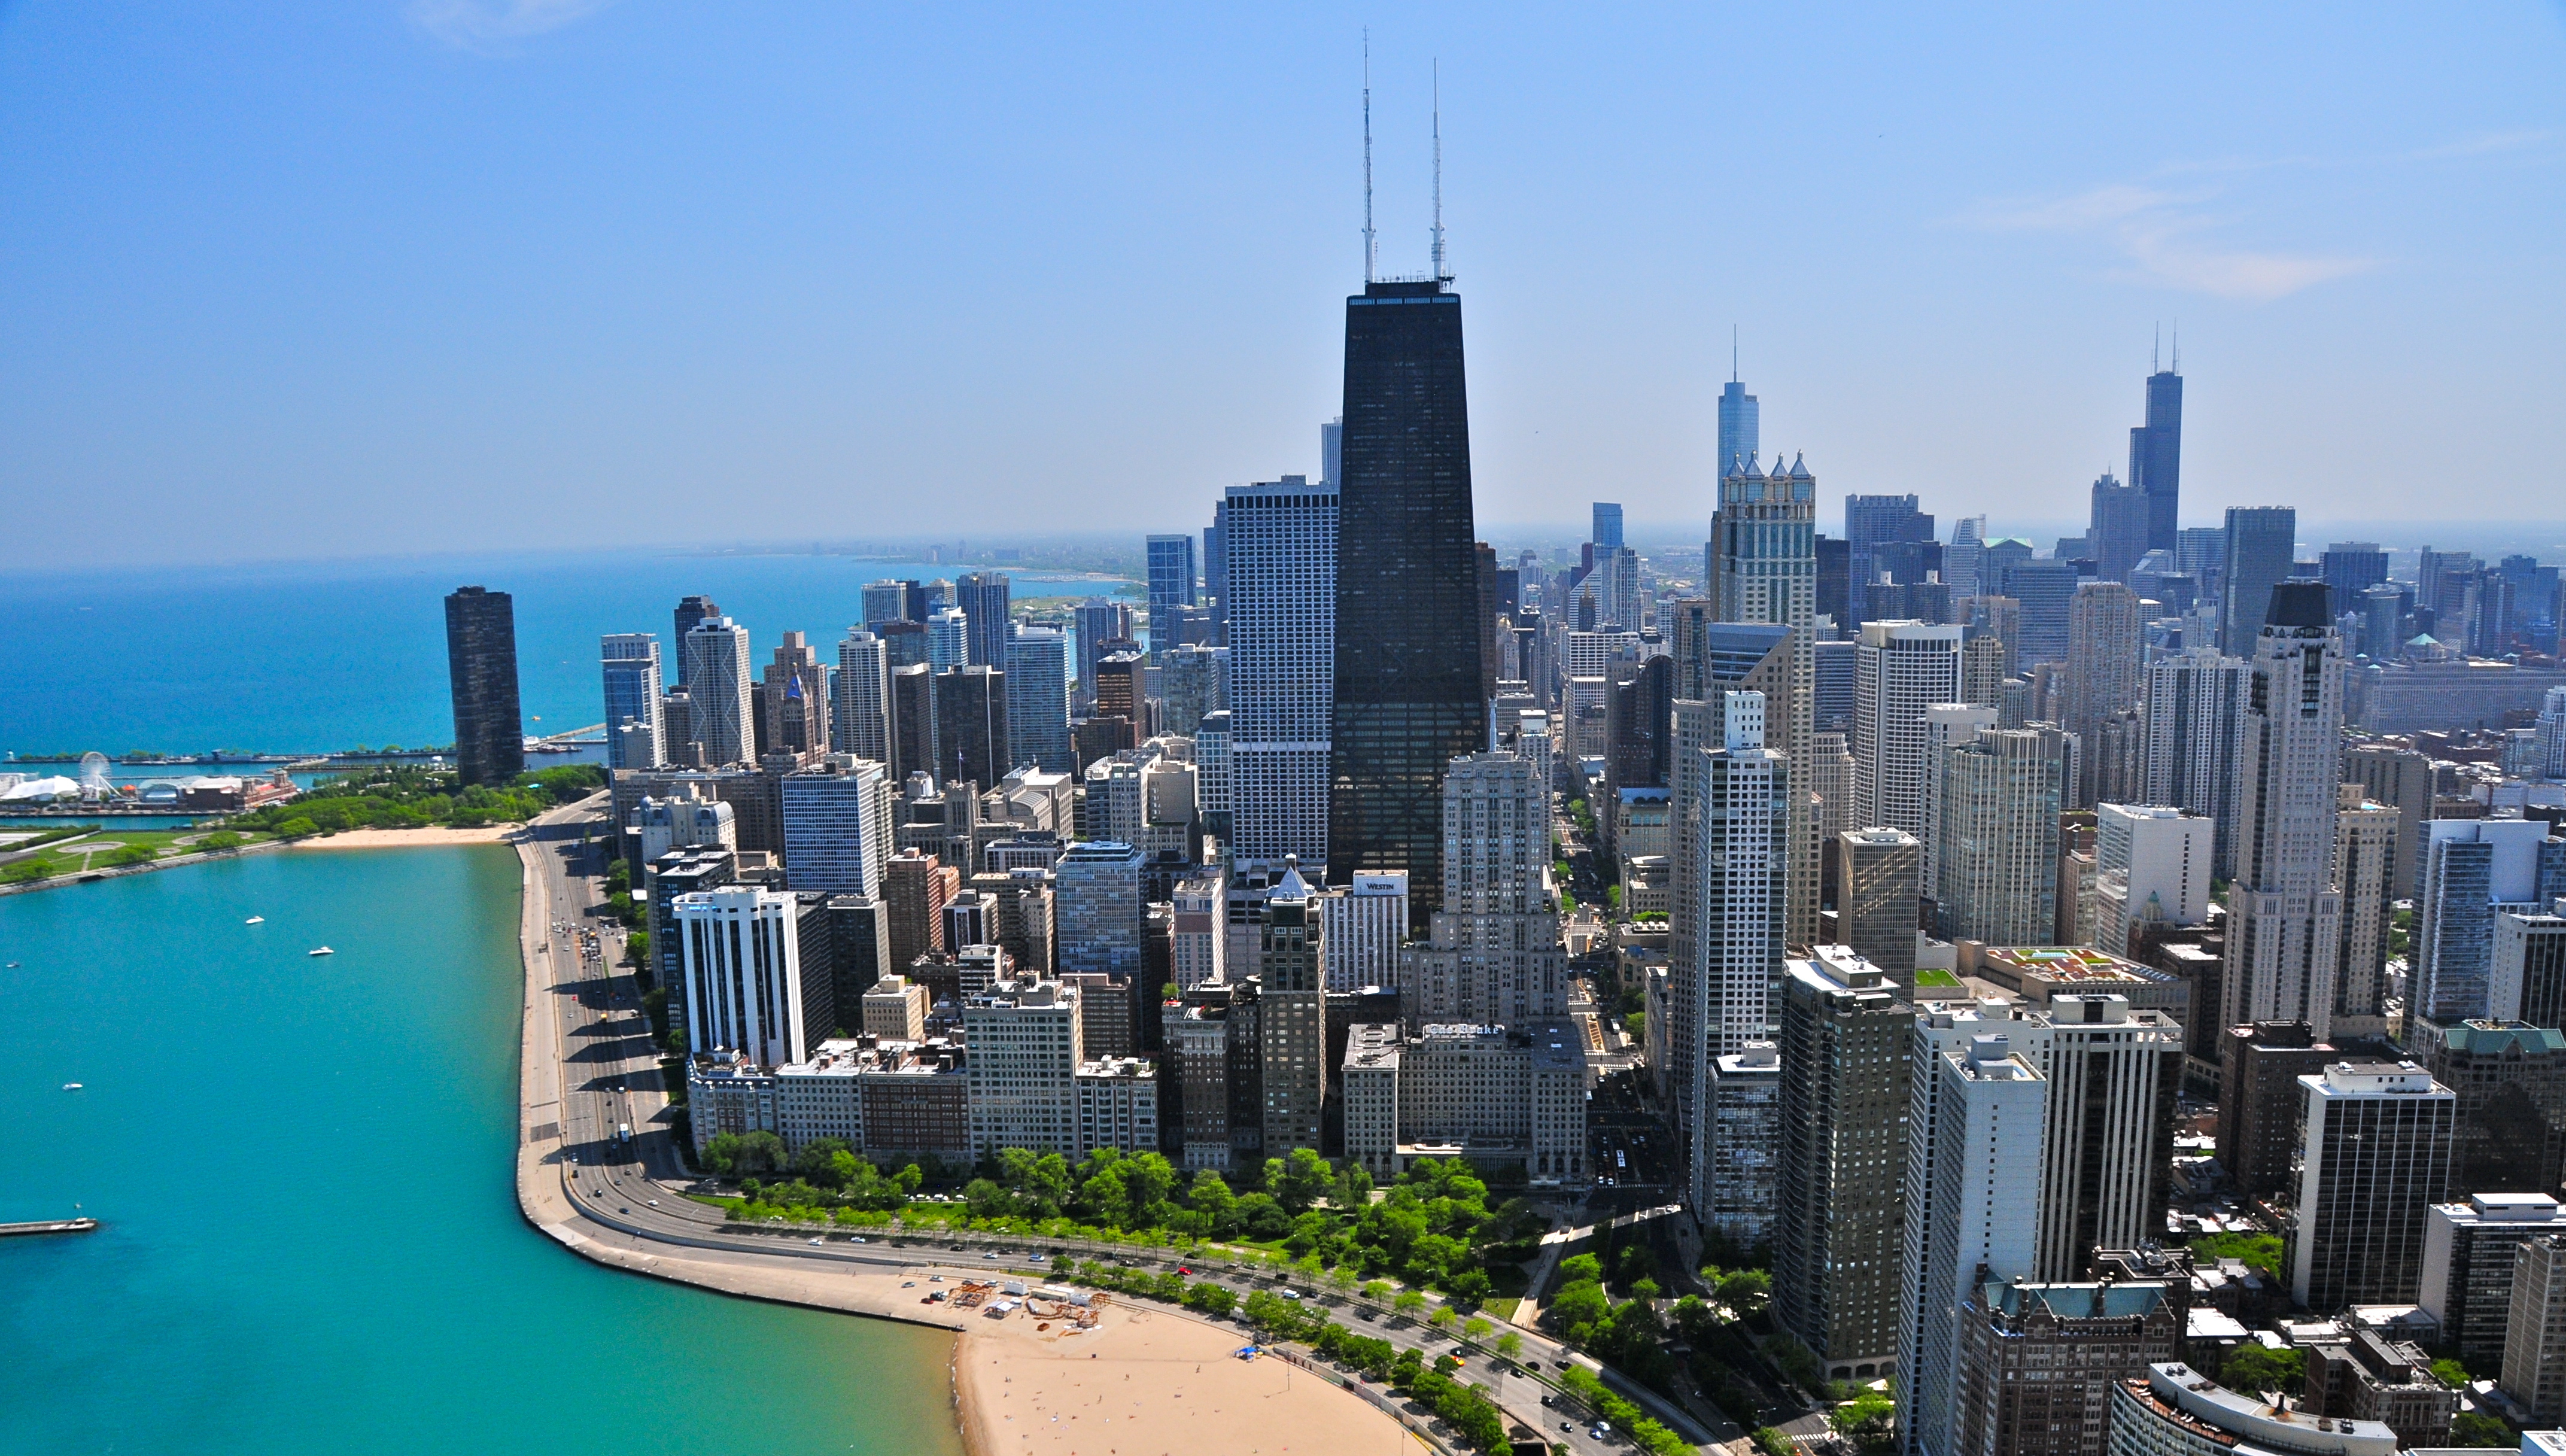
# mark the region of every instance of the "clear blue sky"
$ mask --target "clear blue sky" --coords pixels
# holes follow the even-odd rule
[[[1336,412],[1341,297],[1360,282],[1359,38],[1371,26],[1383,266],[1410,272],[1426,259],[1428,62],[1441,58],[1450,255],[1467,303],[1478,506],[1484,522],[1582,521],[1589,498],[1621,499],[1634,520],[1697,532],[1732,324],[1770,447],[1805,451],[1824,492],[1919,490],[1929,509],[2017,526],[2081,517],[2085,483],[2122,463],[2155,329],[2180,323],[2188,393],[2184,517],[2285,502],[2313,520],[2566,518],[2566,13],[2559,5],[1973,7],[1581,9],[1229,7],[707,7],[656,0],[379,0],[375,3],[0,6],[0,472],[13,539],[110,561],[322,557],[511,541],[635,543],[1199,527],[1221,485],[1315,468],[1317,422]]]

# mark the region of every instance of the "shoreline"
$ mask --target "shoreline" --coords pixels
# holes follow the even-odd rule
[[[557,998],[538,976],[535,947],[548,943],[552,910],[540,872],[536,835],[516,837],[521,875],[519,1132],[515,1179],[520,1212],[530,1225],[572,1253],[607,1268],[740,1298],[830,1311],[946,1333],[949,1408],[958,1445],[967,1456],[1061,1456],[1102,1446],[1187,1450],[1205,1456],[1270,1456],[1278,1451],[1408,1453],[1418,1440],[1398,1418],[1328,1377],[1276,1359],[1239,1360],[1233,1354],[1249,1335],[1185,1312],[1096,1293],[1095,1329],[1021,1310],[999,1318],[918,1301],[930,1285],[956,1293],[964,1280],[1019,1280],[1036,1287],[1043,1279],[983,1263],[948,1262],[927,1238],[911,1238],[897,1252],[743,1248],[712,1239],[646,1232],[573,1200],[565,1184],[569,1138],[564,1128]],[[1122,1431],[1096,1430],[1120,1420]]]
[[[288,848],[349,849],[432,847],[509,843],[518,838],[523,825],[509,824],[462,829],[434,826],[399,829],[357,829],[281,842]]]

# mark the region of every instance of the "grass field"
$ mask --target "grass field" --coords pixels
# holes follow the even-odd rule
[[[221,832],[210,830],[132,830],[105,827],[98,832],[44,846],[35,851],[0,861],[0,882],[13,882],[88,872],[196,851],[209,836]],[[275,838],[268,834],[235,832],[234,838],[242,845]]]

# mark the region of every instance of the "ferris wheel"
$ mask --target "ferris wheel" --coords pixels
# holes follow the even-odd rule
[[[113,797],[114,791],[109,779],[110,761],[104,754],[93,751],[84,754],[80,764],[79,783],[79,795],[85,801],[101,800]]]

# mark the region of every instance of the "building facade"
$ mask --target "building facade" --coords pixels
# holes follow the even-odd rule
[[[520,712],[512,596],[466,585],[445,598],[446,631],[457,766],[462,786],[506,786],[524,769],[524,737]]]

